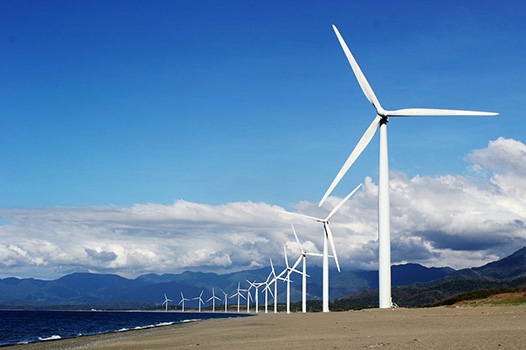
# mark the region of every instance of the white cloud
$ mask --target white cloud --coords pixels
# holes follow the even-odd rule
[[[23,277],[54,278],[75,271],[111,272],[131,277],[150,272],[162,273],[189,270],[225,272],[268,265],[269,257],[277,264],[283,264],[283,246],[286,245],[290,260],[295,260],[299,250],[289,224],[293,222],[305,251],[316,252],[322,251],[323,229],[320,223],[289,217],[278,212],[283,209],[264,203],[241,202],[211,205],[178,200],[171,205],[139,204],[129,207],[63,207],[0,211],[0,277],[15,276]],[[526,145],[516,140],[500,138],[490,142],[487,148],[476,150],[466,156],[472,171],[471,176],[450,175],[437,177],[416,176],[409,178],[401,172],[391,171],[391,214],[393,263],[416,262],[431,266],[451,266],[455,268],[477,266],[504,256],[526,245]],[[340,263],[346,268],[375,268],[377,264],[376,242],[377,234],[376,184],[367,176],[362,189],[334,216],[331,222]],[[295,204],[295,211],[324,218],[340,198],[330,197],[324,208],[318,208],[317,204],[305,201]],[[321,259],[313,258],[311,264],[321,264]]]

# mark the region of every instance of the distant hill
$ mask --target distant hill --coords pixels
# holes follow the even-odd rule
[[[10,278],[0,279],[0,308],[64,308],[87,309],[91,308],[110,309],[146,309],[161,308],[165,293],[174,301],[170,307],[175,307],[179,301],[181,292],[188,298],[196,297],[204,289],[203,297],[206,301],[211,295],[212,288],[215,288],[216,295],[223,298],[222,289],[232,296],[240,282],[243,289],[247,286],[246,280],[265,281],[271,268],[261,268],[220,275],[213,273],[192,272],[188,271],[180,274],[149,274],[130,279],[110,274],[73,273],[52,281]],[[505,258],[480,267],[456,271],[448,267],[438,268],[430,268],[415,264],[396,265],[392,267],[393,300],[401,306],[419,306],[433,303],[457,294],[477,289],[526,284],[526,247]],[[335,307],[349,308],[372,307],[377,306],[378,271],[349,271],[340,273],[331,269],[330,274],[331,278],[330,295]],[[308,299],[314,301],[321,299],[322,289],[322,267],[308,266]],[[301,297],[301,286],[300,277],[293,278],[291,301],[299,301]],[[278,284],[280,301],[285,301],[285,283]],[[195,300],[185,303],[187,308],[197,307]],[[229,304],[233,304],[235,299],[230,299]]]
[[[446,300],[460,294],[476,291],[498,290],[504,288],[518,288],[526,285],[526,246],[507,257],[497,261],[489,263],[483,266],[460,270],[438,279],[426,282],[409,283],[404,285],[394,286],[392,290],[392,299],[397,305],[405,307],[416,307],[437,304],[442,300]],[[378,289],[365,289],[339,298],[333,301],[334,306],[341,309],[378,307]]]

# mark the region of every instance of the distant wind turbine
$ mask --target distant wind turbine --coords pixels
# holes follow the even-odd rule
[[[169,299],[166,294],[166,292],[164,295],[165,299],[163,303],[161,304],[164,305],[165,305],[165,310],[167,313],[168,309],[168,305],[170,301],[171,302],[174,300]]]
[[[265,313],[268,313],[268,295],[270,291],[271,296],[274,297],[270,288],[274,280],[272,277],[273,275],[273,271],[272,269],[263,285],[265,286],[263,290],[265,294]]]
[[[202,294],[205,292],[203,290],[198,297],[194,298],[191,299],[193,300],[197,300],[198,302],[198,312],[201,312],[201,305],[205,303],[204,302],[202,298]]]
[[[286,279],[282,277],[287,271],[286,269],[282,271],[279,275],[276,274],[272,260],[271,258],[270,260],[271,268],[271,272],[274,277],[273,278],[271,283],[274,283],[274,313],[278,313],[278,285],[277,281],[279,280],[286,281]]]
[[[246,299],[244,295],[242,295],[240,287],[240,283],[238,283],[238,285],[237,292],[231,296],[229,297],[232,298],[237,296],[237,313],[241,312],[240,311],[240,298]]]
[[[222,292],[224,295],[224,312],[227,313],[228,311],[228,294],[222,290]]]
[[[252,287],[253,286],[249,284],[249,287],[246,289],[241,290],[247,292],[247,298],[246,296],[247,303],[247,307],[246,309],[247,313],[250,313],[250,302],[254,300],[253,299],[250,290]]]
[[[296,269],[297,265],[298,266],[302,259],[301,255],[292,266],[292,267],[289,265],[287,253],[286,248],[286,246],[284,246],[284,252],[286,267],[284,271],[286,271],[286,275],[285,279],[287,283],[287,293],[286,310],[287,314],[290,314],[290,284],[291,282],[290,277],[293,272],[295,272],[301,275],[303,273]]]
[[[263,283],[257,283],[256,281],[252,282],[248,281],[250,280],[245,280],[249,283],[250,287],[253,287],[255,290],[255,295],[254,299],[255,303],[255,313],[258,313],[259,311],[259,287],[265,284]]]
[[[440,116],[495,116],[499,113],[461,110],[418,108],[412,108],[393,110],[384,110],[379,101],[351,52],[337,28],[333,25],[334,31],[361,88],[366,97],[376,110],[376,116],[361,138],[340,170],[319,203],[320,207],[372,139],[378,127],[380,128],[379,166],[378,203],[378,211],[379,279],[379,308],[392,308],[391,289],[391,263],[390,218],[389,179],[388,159],[387,126],[390,117]]]
[[[328,244],[330,244],[338,271],[340,271],[340,267],[335,248],[332,232],[329,225],[330,220],[343,205],[363,184],[360,184],[341,201],[336,205],[325,219],[315,217],[297,213],[287,212],[283,212],[285,213],[297,216],[303,218],[319,222],[323,224],[324,230],[323,253],[323,290],[322,295],[323,312],[329,312],[329,263]]]
[[[306,294],[307,294],[306,290],[307,284],[306,280],[307,276],[307,256],[312,256],[323,257],[323,254],[306,252],[303,248],[300,242],[297,234],[293,225],[291,224],[292,229],[295,236],[296,242],[297,242],[300,249],[302,262],[303,271],[302,276],[302,312],[306,314]]]
[[[185,310],[185,301],[190,301],[190,299],[185,298],[183,294],[183,292],[181,292],[181,299],[179,303],[180,306],[182,303],[182,312],[186,311]]]
[[[215,291],[213,287],[212,291],[212,295],[207,301],[207,302],[212,301],[212,312],[215,312],[215,300],[221,301],[221,299],[219,297],[215,296]]]

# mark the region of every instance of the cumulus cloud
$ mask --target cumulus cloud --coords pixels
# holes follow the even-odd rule
[[[283,208],[264,203],[243,202],[209,205],[178,200],[171,205],[150,203],[124,207],[63,207],[0,211],[0,277],[15,276],[23,277],[54,278],[75,271],[109,272],[131,277],[150,272],[161,273],[189,270],[226,272],[269,265],[269,258],[283,266],[283,245],[294,262],[300,251],[289,224],[294,224],[304,251],[321,252],[323,242],[323,226],[319,223],[291,217],[280,213]],[[393,263],[415,262],[430,266],[450,266],[456,268],[476,266],[504,256],[526,245],[526,145],[517,140],[498,138],[485,148],[472,151],[466,157],[470,171],[469,176],[451,175],[436,177],[415,176],[409,179],[403,172],[391,171],[391,230]],[[331,225],[340,262],[344,269],[371,269],[377,267],[377,185],[367,176],[362,188],[332,219]],[[322,209],[308,201],[295,203],[294,211],[323,218],[342,198],[330,197]],[[321,264],[321,259],[312,256],[310,264]]]

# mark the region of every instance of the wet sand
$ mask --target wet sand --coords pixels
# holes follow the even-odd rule
[[[132,350],[157,349],[339,349],[471,349],[526,349],[526,305],[519,306],[446,307],[423,309],[393,309],[385,310],[373,309],[357,311],[322,313],[264,314],[248,318],[214,319],[158,328],[68,339],[7,347],[5,349],[95,349],[99,350],[120,349]]]

